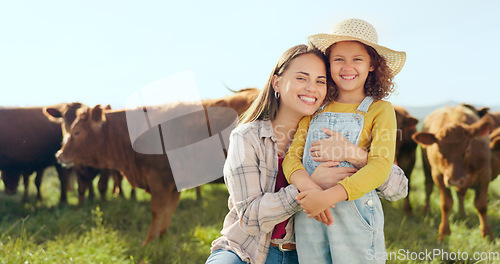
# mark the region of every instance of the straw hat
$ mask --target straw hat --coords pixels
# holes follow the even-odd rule
[[[345,41],[358,41],[374,48],[379,54],[385,58],[388,66],[394,76],[398,74],[404,65],[406,57],[406,53],[401,51],[397,51],[378,45],[378,39],[376,31],[374,27],[366,21],[359,19],[346,19],[336,24],[331,30],[329,34],[318,34],[307,37],[309,42],[324,53],[325,53],[328,47],[338,42]]]

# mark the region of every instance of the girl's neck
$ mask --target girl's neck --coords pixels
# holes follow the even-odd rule
[[[336,99],[335,98],[335,102],[342,103],[354,104],[358,104],[361,103],[366,96],[364,93],[365,92],[360,93],[344,92],[339,92],[339,93]]]
[[[299,122],[303,116],[295,115],[291,115],[284,112],[286,111],[278,111],[276,118],[272,122],[273,132],[278,144],[278,155],[284,156],[289,146],[292,141],[297,128]]]

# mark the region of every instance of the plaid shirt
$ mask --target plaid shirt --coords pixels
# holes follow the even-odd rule
[[[286,226],[286,236],[282,239],[274,239],[273,243],[281,244],[294,243],[293,224],[293,215],[301,209],[295,198],[298,194],[298,190],[294,185],[290,185],[275,193],[274,190],[278,168],[278,157],[276,140],[273,134],[272,126],[270,121],[257,121],[240,125],[231,133],[227,159],[224,166],[224,178],[230,195],[228,201],[229,212],[224,221],[223,228],[221,232],[222,236],[213,241],[211,251],[219,249],[230,250],[237,254],[242,260],[254,264],[264,263],[267,257],[273,230],[276,224],[290,218],[290,220]]]

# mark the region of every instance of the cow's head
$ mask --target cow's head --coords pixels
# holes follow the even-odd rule
[[[44,115],[51,121],[53,122],[62,124],[62,128],[63,134],[65,134],[70,131],[71,126],[76,118],[77,110],[81,108],[89,108],[81,103],[76,102],[74,103],[64,104],[53,106],[44,107],[43,110]]]
[[[437,145],[440,170],[443,174],[443,178],[445,186],[456,186],[462,188],[468,186],[475,179],[467,178],[467,171],[471,155],[471,143],[474,138],[485,136],[489,133],[489,129],[491,125],[491,116],[486,115],[478,121],[470,125],[458,123],[452,124],[442,128],[436,133],[420,132],[416,133],[412,136],[413,140],[424,147],[429,147],[435,144]]]
[[[100,148],[104,142],[104,136],[102,129],[106,122],[106,117],[103,109],[99,104],[93,108],[81,108],[77,110],[76,117],[64,138],[62,147],[56,155],[59,162],[66,164],[81,164],[81,165],[98,167],[98,159],[97,159]]]

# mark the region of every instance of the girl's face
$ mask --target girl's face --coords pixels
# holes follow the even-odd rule
[[[313,114],[321,105],[326,95],[327,89],[326,67],[324,62],[314,54],[303,54],[293,60],[290,64],[285,72],[280,76],[275,75],[273,79],[273,86],[274,90],[280,93],[280,106],[279,111],[284,111],[288,114],[304,116]]]
[[[355,41],[343,41],[335,44],[331,50],[330,57],[329,56],[331,71],[330,69],[331,76],[338,88],[339,92],[337,100],[342,100],[344,99],[353,100],[363,99],[365,95],[364,92],[364,85],[368,75],[373,69],[370,57],[363,44]]]

